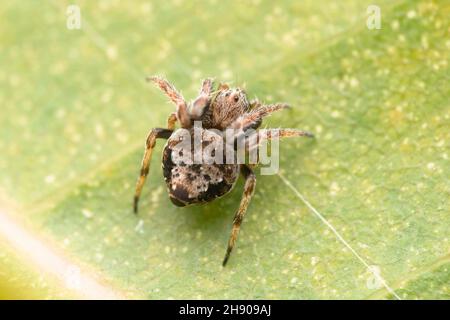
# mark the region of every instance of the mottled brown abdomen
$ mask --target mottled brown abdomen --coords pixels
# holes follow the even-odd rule
[[[193,149],[191,146],[179,149],[180,135],[177,129],[167,142],[163,152],[163,159],[162,161],[163,173],[171,201],[176,205],[181,207],[186,205],[209,202],[229,192],[233,187],[238,177],[239,171],[239,166],[235,164],[193,164],[177,161],[174,163],[173,153],[177,153],[184,152],[193,154]],[[202,128],[202,136],[203,148],[221,138],[221,137]]]

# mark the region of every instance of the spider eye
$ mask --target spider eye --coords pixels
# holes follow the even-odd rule
[[[237,102],[239,101],[239,97],[237,94],[234,98],[234,101]]]

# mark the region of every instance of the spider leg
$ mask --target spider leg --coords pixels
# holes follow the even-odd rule
[[[176,112],[172,112],[168,118],[167,121],[167,128],[172,131],[175,130],[175,126],[177,119],[177,117]]]
[[[284,103],[274,103],[276,104],[264,105],[259,105],[256,109],[251,112],[253,114],[259,115],[260,117],[264,117],[269,115],[274,112],[281,110],[290,108],[290,106],[288,104]]]
[[[241,116],[237,119],[231,124],[231,128],[237,129],[241,129],[244,131],[248,129],[257,129],[261,124],[264,117],[269,115],[274,112],[284,109],[289,108],[288,104],[283,103],[279,103],[267,105],[262,105],[257,102],[251,102],[255,104],[255,109]]]
[[[266,140],[271,140],[275,138],[295,137],[299,137],[303,136],[305,137],[312,138],[315,136],[310,132],[296,129],[292,129],[286,128],[288,129],[259,129],[255,135],[250,137],[246,146],[246,151],[250,152],[255,149],[260,147],[261,143]]]
[[[176,104],[176,112],[177,118],[180,122],[182,128],[191,128],[191,119],[188,112],[187,104],[185,100],[181,94],[177,91],[173,85],[169,83],[166,79],[155,76],[151,77],[146,77],[147,81],[151,81],[155,83],[169,98],[172,102]]]
[[[173,103],[178,104],[185,101],[183,97],[176,89],[176,88],[165,79],[161,77],[155,76],[150,76],[146,78],[147,81],[151,81],[155,83],[169,98]]]
[[[138,204],[142,189],[146,180],[150,167],[150,162],[153,150],[155,146],[157,138],[161,138],[168,139],[174,130],[169,129],[159,128],[155,128],[150,131],[146,141],[146,145],[141,168],[140,175],[137,182],[136,187],[134,198],[134,203],[133,205],[134,213],[138,213]]]
[[[278,137],[278,138],[291,137],[299,137],[303,136],[306,137],[313,138],[314,136],[311,132],[297,129],[286,128],[282,128],[280,129],[265,129],[259,130],[259,133],[261,137],[269,140]]]
[[[245,183],[243,195],[238,210],[235,215],[233,222],[233,225],[226,252],[222,265],[225,266],[235,245],[240,228],[242,222],[248,206],[255,189],[256,181],[256,177],[252,170],[249,166],[245,165],[241,165],[241,172],[246,180]]]
[[[208,106],[209,106],[211,99],[211,95],[213,84],[213,83],[212,79],[208,78],[204,80],[203,81],[202,86],[199,95],[191,105],[190,104],[189,110],[189,114],[191,118],[191,119],[195,120],[200,119],[203,114]]]
[[[235,120],[230,126],[230,128],[235,130],[232,137],[233,139],[229,142],[235,143],[238,138],[244,135],[248,135],[253,130],[258,129],[261,125],[264,117],[269,115],[274,112],[285,109],[290,107],[284,103],[279,103],[267,105],[262,105],[256,100],[251,103],[256,107],[249,112],[244,114]],[[287,133],[282,133],[282,136],[287,136]],[[258,132],[258,142],[260,139],[260,135]]]
[[[206,78],[208,79],[203,80],[201,89],[200,94],[204,94],[208,95],[211,94],[213,86],[213,80],[210,78]]]

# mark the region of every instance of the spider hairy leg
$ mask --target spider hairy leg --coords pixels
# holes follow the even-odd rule
[[[152,82],[156,84],[168,97],[173,103],[177,105],[178,104],[185,101],[183,97],[176,89],[176,88],[165,79],[161,77],[155,76],[150,76],[145,79],[149,82]]]
[[[177,118],[183,128],[191,128],[191,119],[189,115],[188,110],[187,104],[185,100],[181,94],[176,90],[176,88],[165,79],[161,77],[151,76],[146,78],[147,81],[150,81],[155,83],[169,98],[176,106],[176,112]]]
[[[196,120],[200,119],[209,104],[210,104],[211,98],[210,96],[212,91],[213,83],[212,79],[207,79],[203,80],[201,88],[199,95],[190,106],[189,109],[189,114],[191,118],[191,119]]]
[[[295,129],[285,128],[283,129],[271,129],[265,130],[267,134],[267,138],[270,139],[277,137],[283,138],[284,137],[298,137],[302,136],[310,138],[314,138],[314,134],[308,131],[301,130]]]
[[[211,94],[213,86],[213,80],[210,78],[206,78],[208,79],[203,80],[201,89],[200,94],[204,94],[208,95]]]
[[[174,113],[171,113],[167,120],[167,127],[168,129],[173,131],[175,130],[175,126],[177,119],[177,117],[176,112],[172,112]]]
[[[296,137],[303,137],[314,138],[314,135],[310,132],[302,130],[294,129],[260,129],[256,135],[253,139],[249,139],[249,142],[245,149],[249,152],[260,147],[260,146],[263,141],[270,140],[275,138]]]
[[[235,120],[231,127],[235,129],[241,129],[244,131],[251,128],[254,129],[258,128],[261,124],[263,118],[277,111],[285,109],[290,108],[287,104],[283,103],[279,103],[267,105],[260,105],[258,101],[256,108]]]
[[[245,179],[246,179],[244,189],[243,195],[238,210],[235,215],[233,222],[233,225],[226,252],[222,265],[225,266],[229,259],[231,253],[236,243],[241,224],[252,196],[254,192],[256,184],[256,177],[252,170],[249,166],[245,165],[241,165],[241,172]]]
[[[142,161],[141,169],[139,178],[136,185],[136,189],[134,197],[133,207],[134,213],[138,213],[138,205],[143,186],[144,186],[148,173],[149,173],[151,156],[156,143],[156,139],[159,138],[168,139],[174,130],[159,128],[153,128],[150,132],[147,138],[146,143],[144,155]]]

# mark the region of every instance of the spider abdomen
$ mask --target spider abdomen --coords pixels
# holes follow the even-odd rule
[[[180,147],[181,130],[176,130],[169,139],[164,149],[162,163],[163,173],[171,201],[176,205],[181,207],[192,204],[204,203],[209,202],[228,193],[233,187],[238,177],[239,171],[239,166],[235,164],[202,163],[198,164],[194,163],[187,163],[179,160],[175,161],[176,155],[180,156],[183,152],[188,153],[193,159],[193,148],[188,144],[184,147]],[[221,137],[202,128],[202,141],[204,145],[217,142]]]

